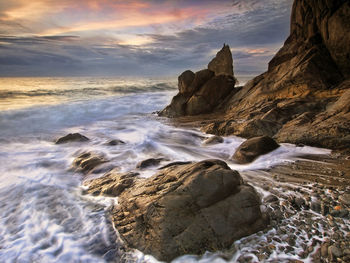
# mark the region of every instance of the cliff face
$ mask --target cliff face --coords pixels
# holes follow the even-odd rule
[[[269,64],[268,71],[252,80],[218,107],[225,114],[218,114],[217,119],[204,127],[203,131],[220,135],[229,135],[233,134],[244,137],[251,137],[265,135],[271,136],[282,142],[298,143],[343,150],[350,149],[350,113],[349,109],[350,99],[350,2],[346,0],[295,0],[292,11],[290,35],[282,47]]]

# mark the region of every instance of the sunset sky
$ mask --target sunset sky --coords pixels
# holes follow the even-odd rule
[[[141,0],[6,0],[0,0],[0,76],[114,76],[168,76],[177,75],[187,69],[198,70],[205,67],[208,62],[225,43],[230,45],[233,53],[236,74],[245,75],[255,75],[266,70],[268,61],[281,46],[289,33],[290,10],[293,0]]]

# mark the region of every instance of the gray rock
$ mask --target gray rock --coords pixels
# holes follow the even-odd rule
[[[82,135],[79,133],[71,133],[67,135],[60,138],[56,140],[55,144],[60,144],[72,142],[80,142],[89,141],[89,138],[85,137],[87,136]]]

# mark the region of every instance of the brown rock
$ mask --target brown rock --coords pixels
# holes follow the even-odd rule
[[[88,189],[84,192],[86,193],[94,195],[118,196],[126,189],[133,185],[138,174],[139,173],[123,173],[121,174],[116,171],[112,171],[99,178],[95,179],[84,182],[84,185],[88,186]]]
[[[262,136],[260,137],[255,137],[247,140],[240,145],[232,157],[232,159],[239,163],[243,164],[251,162],[261,155],[263,155],[274,150],[280,146],[271,138],[267,136]]]
[[[214,72],[212,71],[207,69],[203,69],[195,73],[195,75],[192,83],[191,84],[190,88],[189,88],[191,95],[195,92],[197,91],[206,83],[212,78],[214,77]]]
[[[244,183],[239,173],[230,169],[224,162],[217,160],[207,160],[198,163],[181,165],[174,165],[162,170],[157,174],[150,178],[136,181],[133,187],[125,190],[120,195],[118,200],[119,206],[114,209],[113,214],[114,223],[122,238],[129,247],[136,248],[145,253],[154,255],[159,260],[169,261],[178,256],[185,254],[201,254],[207,250],[212,251],[227,248],[236,240],[244,236],[257,232],[265,227],[266,223],[260,210],[260,200],[254,188]]]
[[[291,20],[291,33],[284,45],[270,62],[267,72],[253,79],[221,105],[214,109],[226,110],[220,120],[202,127],[204,131],[220,135],[236,135],[246,137],[268,135],[280,141],[334,149],[349,152],[350,146],[350,108],[349,104],[350,94],[350,47],[349,43],[350,31],[350,2],[345,0],[330,1],[326,0],[301,0],[294,2]]]
[[[89,139],[83,135],[82,135],[79,133],[71,133],[67,135],[56,140],[55,144],[61,144],[71,142],[80,142],[89,141]]]
[[[73,166],[76,170],[81,172],[86,173],[90,172],[98,166],[104,163],[108,162],[108,161],[104,156],[103,154],[99,154],[90,152],[85,152],[76,157],[73,162]]]
[[[190,86],[192,83],[195,77],[195,75],[192,71],[188,70],[184,72],[178,77],[178,85],[179,93],[191,93],[194,91],[191,91]]]
[[[221,75],[227,75],[233,77],[233,63],[232,54],[230,49],[229,46],[224,44],[223,48],[217,53],[215,58],[208,64],[208,69],[214,72],[216,76]]]

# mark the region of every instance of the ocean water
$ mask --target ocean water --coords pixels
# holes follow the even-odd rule
[[[210,137],[196,129],[185,129],[172,126],[167,119],[158,117],[154,112],[166,106],[176,92],[176,81],[171,79],[56,78],[0,78],[0,262],[158,262],[151,256],[145,255],[138,251],[128,252],[121,250],[120,242],[108,218],[109,207],[114,203],[112,198],[97,198],[82,194],[81,183],[84,177],[70,169],[73,159],[82,152],[91,151],[104,154],[109,161],[110,166],[117,167],[122,171],[133,171],[139,161],[153,157],[163,157],[171,161],[197,161],[209,158],[217,158],[227,161],[231,168],[242,172],[268,168],[274,165],[295,160],[295,157],[304,154],[329,154],[328,150],[284,144],[277,150],[259,158],[250,165],[237,165],[230,162],[229,158],[244,139],[232,136],[226,138],[222,144],[207,146],[202,145],[203,138]],[[209,253],[200,258],[188,255],[178,258],[173,262],[235,262],[238,251],[229,261],[222,259],[219,253]],[[54,144],[55,139],[73,132],[80,132],[91,139],[86,143]],[[125,144],[111,147],[105,144],[112,139],[124,140]],[[157,172],[155,167],[141,172],[141,176],[147,177]],[[102,176],[102,172],[91,175],[95,177]],[[263,196],[264,190],[258,188],[258,192]]]

